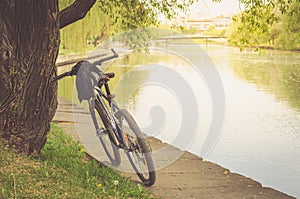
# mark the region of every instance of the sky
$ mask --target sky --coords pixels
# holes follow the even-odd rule
[[[210,17],[223,15],[234,14],[240,12],[239,4],[239,0],[222,0],[220,3],[212,2],[212,0],[199,0],[199,2],[195,3],[191,8],[191,15],[195,15],[198,12],[202,13],[206,16]]]

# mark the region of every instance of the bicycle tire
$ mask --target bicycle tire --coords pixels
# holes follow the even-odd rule
[[[113,166],[119,166],[121,162],[120,152],[119,151],[119,147],[115,145],[115,143],[111,140],[113,139],[112,137],[114,133],[113,130],[112,126],[108,119],[105,116],[105,114],[108,114],[103,106],[104,105],[97,100],[95,100],[95,108],[101,119],[103,123],[106,130],[107,130],[107,135],[105,132],[104,134],[99,136],[99,139],[108,158]],[[108,144],[107,141],[104,140],[108,138],[109,142]]]
[[[154,165],[151,154],[151,150],[150,146],[144,137],[140,129],[135,121],[128,111],[124,109],[120,109],[116,114],[116,118],[118,118],[120,127],[124,135],[126,141],[126,145],[131,149],[126,151],[126,154],[134,170],[145,186],[150,186],[154,184],[156,179],[156,175]],[[145,168],[142,170],[136,161],[142,161]],[[126,121],[127,125],[125,123]]]

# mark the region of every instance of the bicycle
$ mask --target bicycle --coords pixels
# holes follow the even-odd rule
[[[67,76],[76,76],[76,85],[78,93],[78,97],[80,101],[87,100],[89,105],[89,109],[96,131],[96,135],[99,139],[108,158],[113,166],[119,166],[121,162],[121,158],[119,149],[123,149],[125,152],[133,169],[145,186],[150,186],[154,184],[156,179],[156,175],[154,165],[151,154],[151,148],[134,119],[128,111],[124,109],[120,109],[115,101],[114,102],[115,95],[111,93],[108,81],[116,75],[113,72],[109,73],[104,73],[96,67],[104,62],[117,58],[118,54],[112,49],[113,55],[101,59],[93,63],[86,61],[80,61],[75,64],[70,71],[64,73],[56,77],[55,80],[61,79]],[[103,123],[104,127],[100,127],[99,121]]]

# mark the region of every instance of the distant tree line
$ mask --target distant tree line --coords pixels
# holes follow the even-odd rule
[[[280,0],[268,0],[264,1],[260,0],[243,0],[241,1],[245,6],[245,11],[234,17],[234,21],[231,25],[230,30],[226,32],[218,30],[213,26],[208,29],[204,34],[222,36],[227,35],[229,44],[241,47],[269,47],[278,49],[293,50],[300,50],[300,0],[288,0],[284,3]],[[145,16],[149,18],[140,20],[133,16],[127,16],[125,21],[123,15],[130,15],[130,11],[127,11],[125,7],[119,9],[113,6],[105,6],[111,8],[114,14],[113,16],[109,15],[102,7],[103,2],[97,1],[95,5],[89,12],[85,18],[61,30],[61,34],[60,53],[65,53],[85,50],[89,48],[94,47],[111,36],[115,34],[129,29],[133,29],[139,27],[155,27],[158,25],[156,13],[151,11],[149,15],[140,14],[140,16]],[[197,32],[196,28],[185,29],[182,27],[173,27],[174,30],[186,34],[193,34]],[[59,0],[60,10],[73,2],[73,0]],[[140,9],[144,12],[148,12],[147,9]],[[127,19],[132,17],[132,21]],[[142,21],[141,25],[138,21]]]
[[[300,0],[285,1],[285,4],[281,4],[276,1],[267,1],[264,3],[258,0],[253,0],[258,4],[247,7],[245,11],[234,17],[234,22],[231,26],[228,38],[229,44],[230,44],[242,47],[270,47],[278,49],[291,50],[300,50]]]

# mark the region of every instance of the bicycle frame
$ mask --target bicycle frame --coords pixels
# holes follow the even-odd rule
[[[107,117],[112,125],[114,134],[117,139],[118,140],[112,139],[115,145],[126,150],[129,150],[124,143],[125,143],[125,138],[118,124],[117,125],[117,120],[114,115],[120,108],[118,107],[116,103],[113,99],[115,97],[112,93],[111,95],[110,89],[107,82],[103,82],[105,83],[99,83],[99,85],[97,86],[95,86],[95,97],[98,101],[98,102],[102,104],[102,108],[103,106],[106,110],[105,111],[105,117]],[[110,110],[107,110],[107,106],[105,105],[105,101],[109,104]],[[105,94],[101,89],[104,84],[105,90]],[[94,126],[99,129],[100,129],[98,125],[98,124]],[[92,108],[89,110],[93,109],[94,111],[94,108]]]

